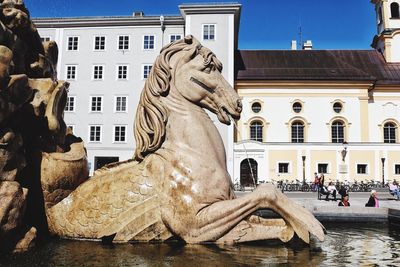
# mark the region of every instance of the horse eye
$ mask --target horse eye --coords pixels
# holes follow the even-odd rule
[[[210,74],[211,70],[211,68],[209,66],[205,68],[204,71],[205,73]]]

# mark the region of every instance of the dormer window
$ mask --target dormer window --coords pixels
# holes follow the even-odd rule
[[[399,19],[400,17],[400,13],[399,4],[395,2],[393,2],[393,4],[392,2],[390,6],[391,8],[391,18],[394,18]]]

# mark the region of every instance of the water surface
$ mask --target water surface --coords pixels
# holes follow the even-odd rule
[[[313,242],[310,247],[297,240],[288,244],[284,244],[278,241],[252,243],[233,246],[199,245],[185,245],[176,243],[168,244],[128,244],[109,246],[94,242],[59,240],[53,240],[25,254],[10,256],[0,256],[0,266],[108,266],[218,266],[278,266],[282,265],[291,266],[400,266],[400,225],[386,224],[330,224],[325,225],[328,231],[325,243]]]

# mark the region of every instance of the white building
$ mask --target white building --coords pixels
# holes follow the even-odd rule
[[[253,167],[252,171],[257,181],[266,181],[286,179],[291,180],[297,179],[310,181],[314,179],[314,172],[325,173],[326,181],[383,180],[400,179],[400,140],[399,135],[400,117],[400,17],[399,0],[372,0],[376,7],[378,33],[373,42],[374,50],[290,50],[286,51],[246,50],[237,51],[235,60],[236,64],[235,86],[243,101],[243,110],[236,137],[234,179],[248,186],[253,184],[249,164]]]
[[[241,4],[188,4],[179,6],[182,15],[172,16],[146,16],[141,12],[135,12],[132,16],[122,17],[88,17],[66,18],[36,18],[34,21],[42,38],[56,41],[59,48],[58,74],[59,78],[70,82],[70,91],[64,118],[68,126],[72,127],[76,136],[80,136],[86,144],[91,172],[107,163],[132,158],[134,149],[133,122],[141,91],[152,64],[163,46],[188,34],[192,34],[215,53],[224,65],[223,75],[233,86],[234,82],[234,52],[237,47],[237,41]],[[233,174],[233,128],[221,125],[216,117],[212,117],[221,133],[227,152],[228,171]]]

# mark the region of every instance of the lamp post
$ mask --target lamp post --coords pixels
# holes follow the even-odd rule
[[[306,182],[305,181],[305,164],[306,156],[302,156],[302,160],[303,174],[303,184],[304,186]]]
[[[163,15],[161,15],[159,19],[160,20],[160,24],[162,32],[162,40],[161,40],[162,42],[161,47],[165,46],[164,45],[164,34],[165,28],[166,28],[164,23],[165,19]]]
[[[384,182],[384,168],[385,158],[381,158],[382,166],[382,185],[383,187],[385,183]]]

